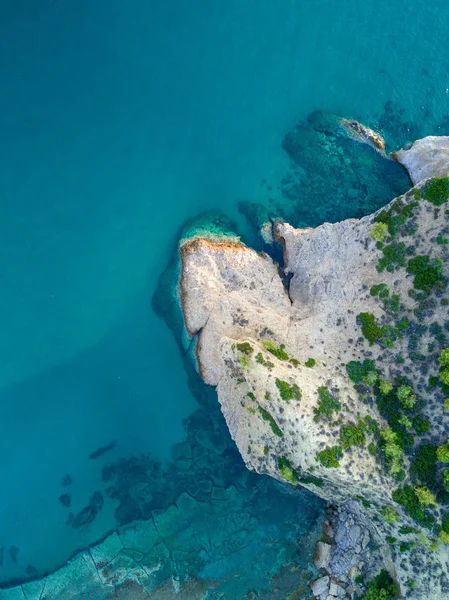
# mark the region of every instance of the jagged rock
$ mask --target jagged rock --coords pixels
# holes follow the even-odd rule
[[[329,576],[324,576],[312,582],[310,585],[311,590],[315,597],[319,597],[327,594],[329,590],[330,580]]]
[[[327,544],[323,542],[318,542],[315,553],[314,562],[316,569],[319,570],[322,568],[327,569],[329,564],[330,557],[331,551],[331,545]]]

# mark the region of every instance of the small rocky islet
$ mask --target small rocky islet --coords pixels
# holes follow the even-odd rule
[[[174,465],[185,473],[184,491],[173,489],[169,509],[145,511],[146,495],[141,502],[130,501],[120,474],[130,472],[119,464],[106,466],[102,476],[122,508],[121,526],[101,543],[77,554],[67,565],[45,577],[0,590],[0,600],[91,598],[180,599],[227,598],[215,577],[227,578],[222,565],[204,566],[199,578],[167,568],[167,564],[182,565],[188,553],[198,553],[201,545],[206,549],[210,522],[215,518],[223,536],[223,556],[231,555],[238,536],[243,549],[248,531],[260,528],[267,541],[273,533],[263,529],[264,514],[273,514],[263,492],[276,479],[288,497],[305,488],[329,504],[323,529],[308,533],[315,548],[315,569],[300,583],[292,565],[281,566],[265,594],[247,589],[241,597],[333,600],[339,598],[371,600],[449,598],[448,550],[449,538],[449,438],[449,294],[447,290],[449,239],[449,137],[429,137],[387,157],[377,134],[353,121],[331,119],[332,140],[369,150],[370,164],[388,164],[392,181],[403,164],[415,186],[368,216],[298,230],[275,212],[264,222],[260,211],[242,210],[250,220],[257,220],[265,253],[243,244],[226,220],[197,219],[183,235],[179,247],[180,270],[176,266],[162,277],[177,276],[171,301],[159,308],[179,338],[185,323],[187,356],[194,357],[203,382],[215,387],[226,424],[248,469],[247,476],[261,480],[252,499],[258,504],[259,521],[253,520],[241,492],[247,483],[214,481],[214,466],[234,450],[193,426],[192,440],[177,448]],[[96,492],[82,513],[69,516],[68,527],[84,526],[102,506],[101,494]],[[192,465],[200,460],[208,473],[203,482],[189,479]],[[279,503],[277,522],[287,541],[290,526]],[[323,130],[324,115],[314,115],[307,126]],[[201,522],[201,514],[208,523],[203,532],[189,529],[188,522]],[[113,442],[89,455],[93,460],[113,448]],[[68,508],[71,495],[63,493],[58,501]],[[236,512],[224,515],[220,507],[234,506]],[[218,420],[212,427],[213,436],[221,436]],[[69,473],[61,481],[63,488],[72,485]],[[292,207],[292,222],[299,223],[296,207]],[[274,551],[279,554],[278,540],[272,539]],[[319,511],[310,494],[311,511]],[[16,559],[19,548],[6,551]],[[281,266],[270,256],[281,257]]]

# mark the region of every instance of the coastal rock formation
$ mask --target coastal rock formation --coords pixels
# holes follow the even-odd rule
[[[371,571],[365,573],[370,580],[382,561],[406,598],[449,598],[448,556],[449,526],[443,507],[448,501],[449,471],[444,471],[447,454],[449,414],[444,402],[449,382],[442,371],[449,365],[449,314],[448,275],[449,221],[448,216],[449,180],[441,177],[448,174],[447,138],[427,138],[396,154],[419,185],[371,216],[299,230],[279,221],[274,228],[275,238],[283,245],[284,265],[282,270],[266,253],[259,254],[235,240],[191,239],[182,242],[182,304],[188,333],[197,338],[196,355],[203,381],[215,387],[229,429],[248,468],[294,484],[302,485],[334,504],[347,506],[350,531],[356,552],[366,551],[363,540],[369,540]],[[362,593],[366,581],[354,574],[353,589],[348,584],[348,573],[357,563],[342,567],[344,526],[327,561],[329,578],[312,588],[318,598],[334,598],[329,589],[343,589],[348,598]]]
[[[449,174],[449,136],[430,136],[425,138],[418,140],[407,150],[401,150],[392,154],[392,157],[404,166],[408,171],[414,185],[425,179],[433,177],[447,177]]]

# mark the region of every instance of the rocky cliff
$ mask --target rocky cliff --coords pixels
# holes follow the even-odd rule
[[[196,356],[203,381],[215,387],[228,427],[248,468],[295,485],[304,485],[336,506],[347,506],[342,528],[349,522],[349,533],[323,542],[318,565],[327,571],[312,589],[315,596],[325,600],[340,597],[393,598],[394,589],[375,597],[362,572],[384,567],[399,585],[401,598],[449,598],[448,555],[449,521],[444,508],[449,502],[449,474],[444,463],[449,461],[449,403],[444,401],[449,389],[449,293],[449,203],[449,138],[432,137],[417,141],[409,150],[402,150],[392,156],[407,168],[415,187],[373,215],[298,231],[282,221],[273,225],[273,238],[283,245],[283,267],[235,240],[197,238],[184,240],[180,249],[182,261],[181,290],[183,311],[188,332],[196,338]],[[360,527],[360,538],[354,544],[346,570],[334,567],[342,546],[357,532],[352,526]]]

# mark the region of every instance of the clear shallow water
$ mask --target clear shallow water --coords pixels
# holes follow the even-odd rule
[[[186,438],[182,420],[197,408],[172,332],[152,312],[150,302],[160,272],[168,262],[179,227],[192,215],[217,207],[236,219],[243,231],[247,225],[238,211],[240,201],[258,202],[270,208],[270,196],[283,201],[281,181],[290,165],[282,146],[284,133],[317,109],[352,117],[383,131],[391,148],[426,134],[449,133],[449,49],[446,38],[449,9],[445,2],[419,3],[309,1],[253,0],[221,2],[160,0],[77,2],[70,0],[5,0],[0,9],[0,259],[2,282],[0,297],[0,429],[2,492],[0,507],[0,544],[6,547],[0,580],[23,576],[28,564],[40,571],[51,568],[114,526],[117,501],[107,496],[101,474],[104,465],[119,458],[148,452],[163,462],[171,455],[172,446]],[[66,489],[59,483],[67,471],[73,478],[71,511],[80,512],[96,489],[104,493],[104,505],[91,525],[79,530],[64,525],[69,511],[57,499]],[[89,461],[88,454],[114,440],[115,448],[98,459]],[[347,200],[335,219],[360,210],[357,199]],[[317,216],[304,195],[300,221]],[[9,546],[21,548],[15,564],[9,555]]]

